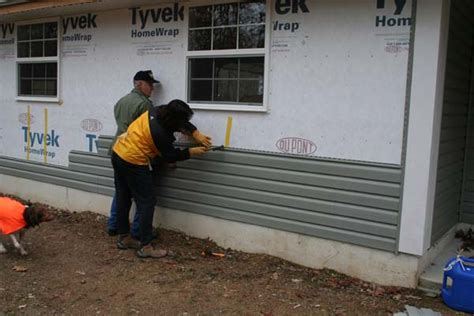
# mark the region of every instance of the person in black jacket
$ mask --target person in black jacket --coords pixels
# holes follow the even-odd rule
[[[169,103],[158,107],[144,113],[131,124],[125,133],[119,136],[113,148],[112,163],[114,170],[117,205],[118,232],[119,236],[117,244],[118,249],[139,248],[137,255],[143,258],[159,258],[167,255],[167,251],[162,249],[155,249],[151,244],[152,238],[152,227],[154,212],[154,207],[156,203],[153,187],[153,180],[151,164],[154,159],[159,156],[168,162],[173,162],[185,160],[191,157],[204,154],[212,145],[210,137],[203,134],[190,122],[193,112],[185,102],[180,100],[174,100]],[[129,212],[133,197],[136,202],[140,220],[140,245],[129,236]],[[174,147],[174,132],[181,132],[193,136],[202,146],[182,149]]]

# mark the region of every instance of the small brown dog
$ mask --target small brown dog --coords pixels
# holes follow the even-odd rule
[[[52,220],[53,216],[48,212],[46,207],[34,204],[32,205],[25,205],[9,197],[0,197],[0,235],[8,235],[11,239],[15,248],[19,250],[22,256],[28,254],[21,243],[23,239],[26,229],[32,227],[39,225],[40,223]],[[0,242],[0,253],[6,253],[7,251],[3,244]]]

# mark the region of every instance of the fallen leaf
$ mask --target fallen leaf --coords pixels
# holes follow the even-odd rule
[[[385,294],[385,291],[383,287],[377,286],[372,293],[373,296],[380,296]]]
[[[25,272],[29,269],[23,266],[16,265],[14,266],[13,266],[12,270],[16,272]]]

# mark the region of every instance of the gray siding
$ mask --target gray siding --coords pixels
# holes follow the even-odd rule
[[[113,176],[99,176],[95,174],[82,172],[58,166],[50,165],[46,165],[42,163],[16,159],[0,156],[0,174],[9,175],[46,183],[67,187],[89,192],[112,196],[114,192],[113,181]]]
[[[236,221],[385,250],[395,251],[398,234],[398,220],[400,205],[400,184],[401,174],[399,166],[381,165],[335,160],[310,159],[244,151],[227,150],[209,153],[201,158],[178,163],[178,168],[159,171],[156,180],[157,203],[161,206]],[[107,151],[111,137],[100,137],[98,141],[99,154],[94,154],[74,151],[69,154],[69,168],[63,168],[0,157],[0,172],[102,194],[113,195],[113,174]]]
[[[469,107],[467,124],[467,138],[465,168],[462,198],[460,212],[460,222],[474,224],[474,122],[473,99],[473,81],[472,79],[473,75],[472,71],[474,60],[473,62],[471,54],[471,77],[469,95]],[[466,30],[470,30],[470,36],[473,37],[472,30],[474,27],[474,6],[471,2],[467,3],[464,1],[464,8],[467,13],[466,21],[467,19],[470,26],[466,26]]]
[[[467,119],[469,111],[473,34],[472,21],[468,14],[469,6],[466,1],[453,1],[451,6],[450,27],[449,32],[444,97],[437,177],[431,241],[433,245],[438,239],[458,222],[463,185],[464,167],[466,153]]]

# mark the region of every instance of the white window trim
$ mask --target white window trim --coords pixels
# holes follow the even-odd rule
[[[237,0],[222,0],[217,3],[215,1],[206,0],[193,2],[193,4],[188,6],[187,17],[185,25],[185,49],[186,53],[185,62],[185,99],[189,99],[189,58],[202,56],[203,57],[216,58],[224,56],[229,56],[244,57],[247,55],[263,55],[264,59],[264,85],[262,105],[241,105],[212,103],[198,102],[200,103],[189,101],[188,104],[193,109],[206,110],[250,112],[269,112],[270,110],[268,101],[270,92],[269,80],[270,70],[270,54],[271,22],[272,0],[266,0],[265,33],[265,48],[234,50],[213,50],[189,51],[189,8],[199,6],[224,4],[237,2]]]
[[[60,70],[61,62],[60,64],[61,44],[61,39],[62,29],[61,20],[58,16],[54,18],[48,18],[36,20],[31,20],[19,22],[15,22],[15,39],[14,52],[16,61],[15,92],[16,97],[15,98],[16,101],[40,102],[43,103],[56,103],[61,104],[62,102],[60,97],[61,89]],[[35,24],[40,23],[47,23],[50,22],[57,22],[58,26],[57,33],[58,31],[57,44],[57,56],[53,57],[37,57],[19,58],[17,57],[18,41],[18,26],[25,25]],[[53,97],[47,96],[48,97],[36,96],[19,96],[18,93],[19,84],[18,75],[19,77],[18,68],[18,64],[28,62],[34,63],[35,62],[47,62],[50,61],[55,61],[57,64],[57,96]]]

